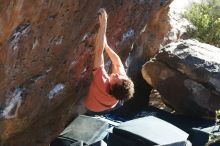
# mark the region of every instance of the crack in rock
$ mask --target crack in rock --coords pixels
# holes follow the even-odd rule
[[[28,31],[30,27],[30,23],[26,23],[28,24],[21,24],[17,26],[15,30],[12,34],[9,40],[8,41],[10,47],[14,50],[16,50],[18,47],[18,43],[20,40],[22,36],[23,35]]]

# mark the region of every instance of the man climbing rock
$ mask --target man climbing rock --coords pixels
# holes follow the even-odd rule
[[[89,111],[96,112],[101,112],[106,111],[113,108],[122,100],[126,100],[130,99],[133,95],[134,91],[134,87],[133,83],[129,77],[127,76],[123,65],[120,58],[109,46],[107,42],[106,36],[107,22],[107,14],[105,10],[100,8],[99,13],[99,22],[100,26],[96,37],[95,44],[95,49],[94,51],[95,55],[93,69],[93,80],[92,80],[88,94],[84,101],[84,103],[86,107]],[[104,67],[104,57],[103,53],[105,49],[109,57],[112,62],[112,74],[108,75]]]

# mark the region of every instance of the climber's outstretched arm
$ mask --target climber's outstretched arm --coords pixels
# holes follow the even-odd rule
[[[104,9],[100,9],[99,14],[100,12],[99,19],[100,27],[96,36],[95,45],[95,55],[93,69],[100,67],[102,65],[104,65],[104,55],[103,57],[104,45],[105,45],[104,40],[105,38],[104,37],[106,33],[107,23],[107,15]]]
[[[105,49],[108,55],[111,60],[113,65],[112,68],[112,72],[115,73],[120,73],[118,74],[126,75],[124,67],[119,56],[115,53],[113,49],[111,49],[107,43],[106,37],[107,21],[107,14],[105,10],[104,9],[100,9],[99,12],[100,13],[99,18],[100,27],[97,34],[95,44],[95,51],[94,68],[101,67],[99,66],[104,65],[104,58],[103,53],[104,49]]]

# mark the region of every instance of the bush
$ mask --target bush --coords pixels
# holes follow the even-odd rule
[[[220,1],[218,0],[207,0],[200,3],[192,3],[192,5],[185,11],[183,15],[194,27],[189,27],[188,26],[187,31],[190,36],[191,37],[195,38],[202,42],[203,42],[220,47]]]
[[[216,113],[215,124],[210,134],[209,135],[209,140],[207,144],[206,143],[207,146],[212,145],[212,143],[215,145],[220,142],[220,137],[217,133],[217,135],[214,134],[219,132],[220,124],[220,110],[216,110]],[[217,129],[219,130],[216,130]]]

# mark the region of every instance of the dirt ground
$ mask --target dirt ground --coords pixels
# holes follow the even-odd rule
[[[171,113],[175,113],[175,110],[170,107],[166,106],[163,101],[162,98],[162,97],[159,92],[155,89],[154,88],[151,92],[150,98],[149,101],[149,105],[156,107],[163,110]]]

